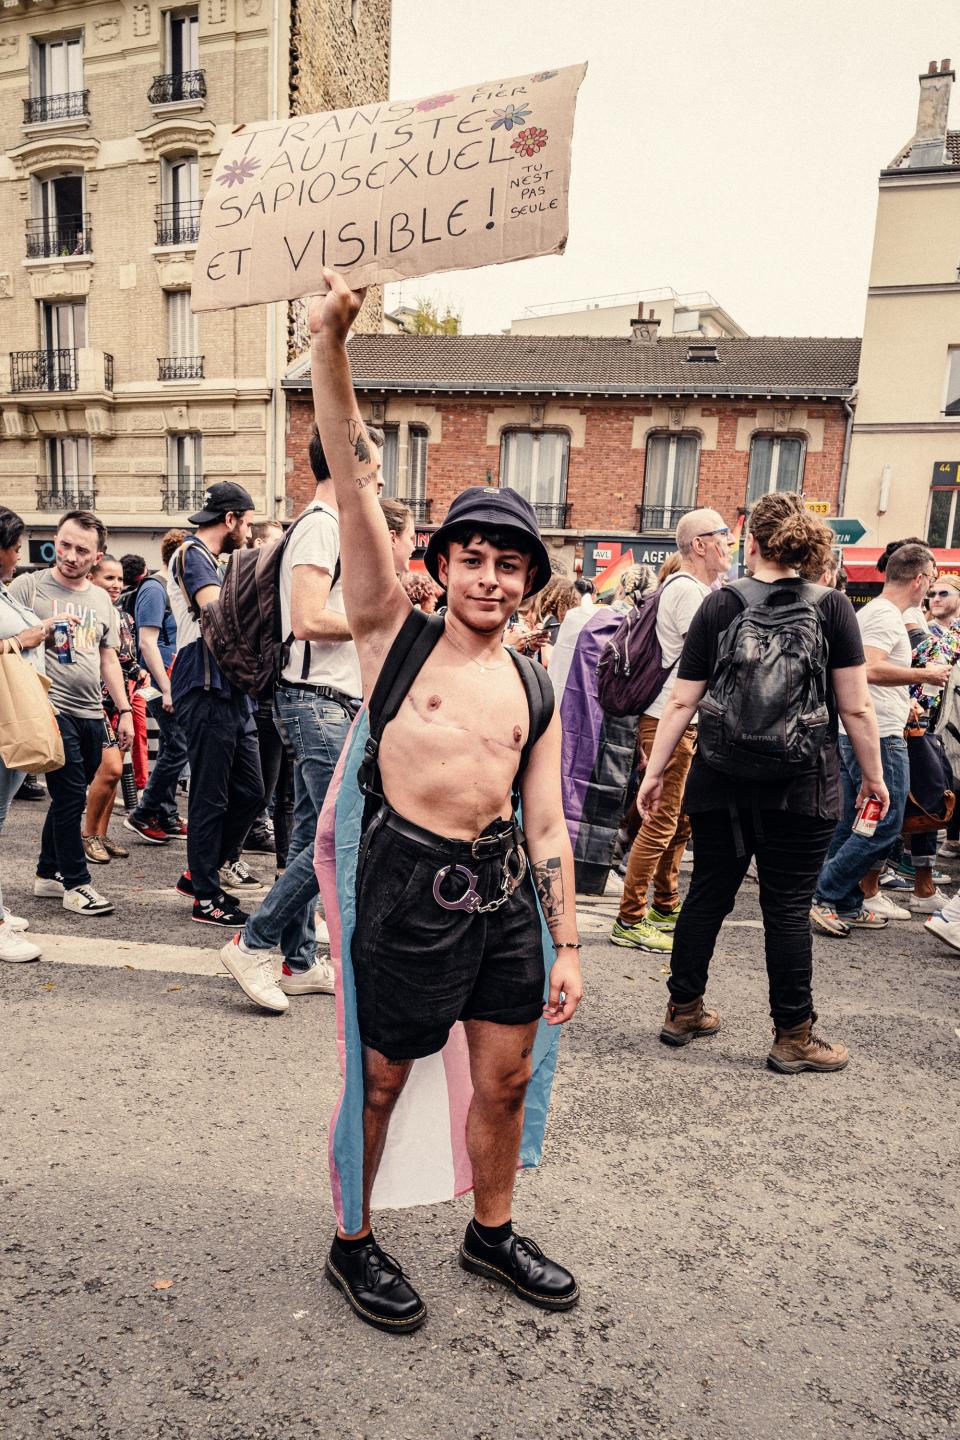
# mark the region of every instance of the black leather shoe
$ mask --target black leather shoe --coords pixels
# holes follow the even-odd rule
[[[15,798],[23,800],[38,801],[48,798],[48,793],[45,787],[39,783],[29,778],[22,783],[17,792]]]
[[[498,1245],[487,1245],[477,1234],[472,1223],[468,1225],[458,1260],[463,1269],[498,1282],[514,1290],[519,1297],[539,1307],[552,1310],[564,1310],[573,1306],[579,1298],[579,1288],[573,1276],[563,1267],[547,1258],[536,1244],[530,1239],[514,1234]]]
[[[426,1306],[405,1276],[399,1263],[380,1248],[371,1236],[369,1244],[360,1249],[349,1251],[342,1249],[335,1238],[324,1270],[328,1280],[341,1291],[358,1316],[369,1325],[394,1333],[410,1332],[420,1327],[426,1318]]]

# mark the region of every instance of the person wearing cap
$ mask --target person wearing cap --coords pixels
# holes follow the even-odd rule
[[[193,900],[192,918],[200,923],[237,929],[248,917],[234,897],[224,894],[219,871],[245,835],[263,803],[263,788],[256,728],[250,701],[226,679],[202,637],[199,620],[203,606],[216,598],[222,583],[221,558],[246,545],[254,503],[248,492],[234,481],[217,482],[206,489],[203,508],[188,520],[197,529],[171,558],[167,591],[177,628],[177,651],[171,675],[171,700],[186,736],[190,773],[187,845],[188,866],[175,888]]]
[[[325,1272],[361,1319],[394,1334],[422,1325],[427,1308],[398,1263],[380,1249],[369,1225],[370,1198],[392,1114],[415,1061],[440,1053],[455,1022],[463,1021],[473,1087],[464,1139],[472,1171],[475,1212],[459,1249],[462,1268],[503,1284],[523,1300],[552,1311],[570,1309],[580,1294],[574,1277],[511,1227],[512,1198],[537,1022],[558,1025],[572,1017],[582,996],[572,857],[560,796],[560,725],[556,712],[521,764],[533,714],[517,663],[502,642],[507,622],[525,596],[540,590],[550,578],[549,560],[531,504],[511,490],[475,486],[457,495],[426,549],[425,569],[448,594],[442,631],[381,738],[371,781],[375,819],[365,828],[351,954],[364,1075],[361,1226],[349,1233],[339,1225]],[[323,271],[330,292],[310,305],[310,325],[315,413],[339,508],[347,618],[360,660],[364,696],[370,696],[413,609],[396,580],[387,524],[375,499],[377,470],[353,390],[345,340],[363,299],[335,271]],[[544,952],[535,885],[556,952],[544,1006]],[[511,796],[519,782],[525,837],[517,829]]]
[[[957,626],[960,616],[960,576],[954,573],[940,574],[928,593],[927,599],[930,615],[929,628],[932,633],[942,635]]]

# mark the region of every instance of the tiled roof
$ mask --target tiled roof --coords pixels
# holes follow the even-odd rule
[[[860,340],[849,338],[759,337],[705,341],[700,337],[668,337],[648,345],[636,344],[629,338],[511,335],[420,336],[355,334],[348,347],[356,386],[365,391],[431,391],[501,393],[560,393],[590,395],[647,394],[848,396],[857,379]],[[309,388],[309,356],[292,365],[283,383],[287,389]],[[715,345],[717,361],[689,359],[689,353],[698,346]]]

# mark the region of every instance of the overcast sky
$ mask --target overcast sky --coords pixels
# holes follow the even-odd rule
[[[499,331],[529,305],[671,286],[680,292],[707,289],[750,334],[860,335],[872,242],[878,173],[914,133],[920,75],[931,58],[960,60],[960,6],[956,0],[594,0],[542,0],[536,4],[489,0],[479,7],[464,0],[393,0],[391,96],[413,99],[444,87],[588,61],[574,132],[567,253],[388,286],[387,307],[425,294],[456,305],[469,332]],[[960,129],[960,101],[956,98],[950,123]]]

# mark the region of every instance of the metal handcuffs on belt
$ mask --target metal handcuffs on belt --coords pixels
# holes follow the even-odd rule
[[[522,847],[518,845],[507,852],[503,859],[501,889],[500,896],[485,905],[477,889],[479,876],[463,864],[446,865],[437,872],[433,885],[433,897],[437,904],[449,911],[464,911],[470,913],[488,913],[498,910],[509,900],[523,880],[527,869],[526,855]],[[453,901],[446,899],[441,892],[441,884],[451,872],[465,879],[467,887],[464,893]]]

